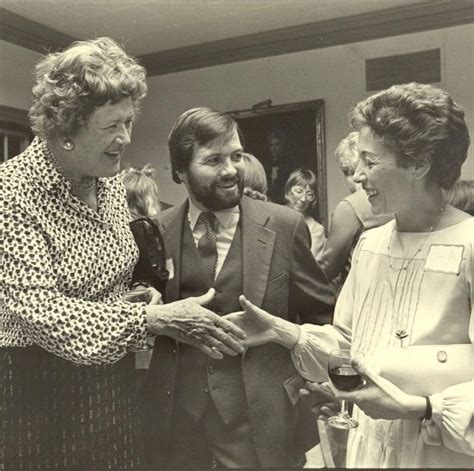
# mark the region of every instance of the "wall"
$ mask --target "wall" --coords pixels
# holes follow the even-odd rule
[[[16,108],[27,109],[30,107],[31,99],[31,90],[33,83],[33,71],[35,63],[43,56],[39,53],[14,45],[4,41],[0,41],[0,105],[4,105]]]
[[[225,111],[251,108],[252,104],[271,98],[274,105],[323,98],[325,102],[327,159],[328,205],[329,213],[333,210],[338,200],[346,194],[344,181],[333,157],[335,146],[349,131],[346,115],[353,105],[369,94],[365,92],[365,59],[439,47],[442,51],[442,84],[465,109],[471,135],[474,136],[474,82],[473,47],[474,25],[456,27],[298,53],[154,77],[149,80],[150,91],[141,116],[136,126],[133,143],[128,153],[130,161],[136,164],[150,162],[159,169],[159,181],[162,199],[175,204],[185,195],[183,185],[177,185],[171,180],[166,147],[167,135],[176,117],[187,108],[204,105]],[[470,156],[463,168],[463,177],[474,179],[474,159],[472,149]]]
[[[471,135],[474,136],[474,80],[473,47],[474,25],[462,26],[279,56],[154,77],[149,78],[149,95],[144,105],[142,115],[135,126],[133,142],[125,156],[125,161],[137,166],[149,162],[158,168],[161,197],[168,202],[177,204],[184,195],[184,188],[171,181],[166,145],[167,135],[177,116],[188,108],[205,105],[225,111],[250,108],[252,104],[271,98],[274,105],[323,98],[325,102],[326,124],[328,201],[329,213],[333,210],[338,200],[346,194],[343,178],[333,158],[335,146],[349,131],[346,115],[353,105],[369,94],[364,91],[365,59],[439,47],[442,51],[442,84],[465,109]],[[41,57],[37,53],[0,41],[0,104],[23,108],[29,108],[33,65]],[[463,178],[474,179],[474,157],[472,149],[463,169]]]

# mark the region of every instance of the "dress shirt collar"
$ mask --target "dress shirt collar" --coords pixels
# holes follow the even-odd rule
[[[240,213],[240,209],[238,205],[228,209],[216,211],[211,211],[214,213],[220,224],[226,229],[234,223],[235,219]],[[200,209],[189,199],[189,206],[188,217],[190,224],[191,230],[194,230],[200,215],[203,211]]]

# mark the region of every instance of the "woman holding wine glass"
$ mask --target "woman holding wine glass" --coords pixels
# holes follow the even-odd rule
[[[472,314],[474,303],[474,218],[444,202],[442,189],[450,188],[460,175],[470,141],[463,111],[445,91],[430,85],[412,83],[390,87],[360,102],[351,113],[351,124],[360,133],[358,146],[360,158],[354,180],[361,183],[376,215],[394,213],[396,220],[363,233],[355,250],[351,269],[337,302],[333,325],[293,325],[256,307],[244,298],[240,299],[244,312],[230,314],[228,318],[246,330],[248,346],[271,341],[291,350],[294,363],[301,375],[311,381],[324,382],[323,389],[338,399],[354,402],[353,418],[359,425],[349,431],[346,467],[472,467],[474,451],[474,427],[473,412],[474,382],[468,370],[460,382],[425,395],[410,393],[375,372],[375,363],[384,358],[388,351],[401,352],[400,342],[410,345],[443,346],[447,351],[450,344],[464,344],[469,350],[474,340],[474,322]],[[412,371],[410,362],[397,365],[412,385],[420,380]],[[353,390],[341,390],[352,381],[359,385]],[[342,355],[345,360],[333,368],[334,359]],[[344,369],[347,378],[338,378]],[[333,381],[328,383],[328,368]],[[332,352],[343,348],[350,352]]]

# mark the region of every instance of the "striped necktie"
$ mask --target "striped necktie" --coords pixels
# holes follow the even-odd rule
[[[216,271],[217,261],[217,234],[216,230],[217,222],[216,216],[211,212],[202,212],[199,217],[199,220],[205,225],[206,231],[199,240],[197,245],[199,254],[202,260],[204,266],[207,272],[214,281]]]

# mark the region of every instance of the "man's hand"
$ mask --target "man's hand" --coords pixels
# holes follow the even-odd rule
[[[246,336],[245,332],[231,322],[203,307],[212,300],[215,293],[213,288],[204,295],[197,297],[193,297],[159,306],[150,306],[146,307],[148,330],[152,334],[169,336],[180,342],[186,343],[195,347],[214,359],[222,359],[224,353],[229,355],[236,356],[244,351],[242,343]]]

